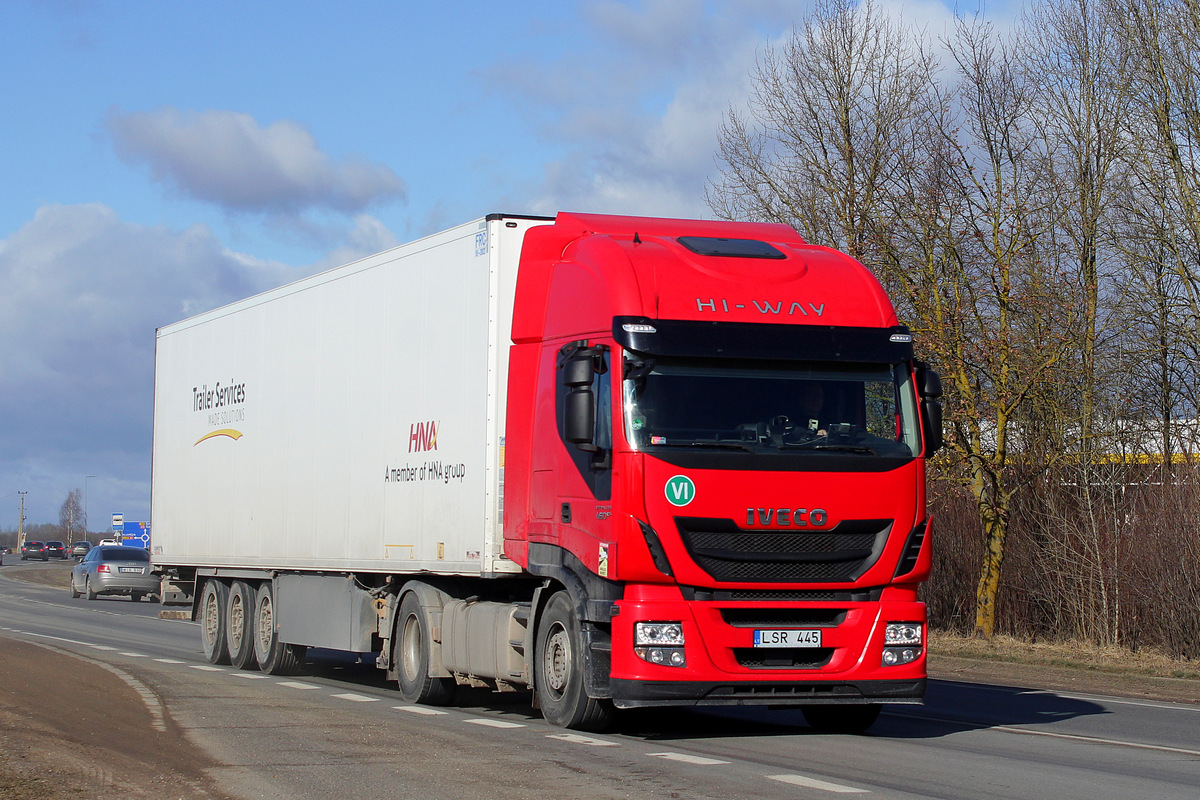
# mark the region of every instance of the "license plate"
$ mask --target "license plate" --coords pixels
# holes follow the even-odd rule
[[[130,573],[143,574],[143,568],[125,567],[120,567],[119,570],[122,573]]]
[[[818,629],[769,629],[769,630],[754,630],[754,648],[803,648],[810,647],[814,648],[822,646],[822,631]]]

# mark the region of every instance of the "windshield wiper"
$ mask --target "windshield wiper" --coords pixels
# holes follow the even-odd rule
[[[651,445],[657,447],[663,446],[672,447],[706,448],[713,449],[727,449],[740,450],[753,453],[758,451],[753,445],[748,443],[735,441],[702,441],[671,442],[665,445]]]
[[[879,455],[874,449],[864,445],[844,444],[835,444],[820,442],[812,442],[814,443],[791,444],[785,444],[779,445],[778,449],[783,450],[813,450],[843,452],[860,453],[864,454]]]

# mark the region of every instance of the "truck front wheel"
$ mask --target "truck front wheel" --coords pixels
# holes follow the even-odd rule
[[[231,664],[226,637],[226,611],[229,590],[228,585],[218,579],[211,579],[205,582],[201,597],[198,618],[200,625],[204,655],[209,662],[215,664]]]
[[[450,702],[457,683],[452,678],[436,678],[429,675],[431,640],[427,627],[426,617],[415,592],[408,592],[402,600],[397,618],[393,641],[392,662],[395,666],[400,694],[406,702],[433,705],[444,705]]]
[[[535,677],[537,698],[544,718],[552,725],[576,730],[599,731],[608,727],[615,712],[610,702],[588,696],[585,689],[583,641],[578,620],[569,596],[566,592],[559,592],[552,596],[541,615],[537,631],[535,657]]]

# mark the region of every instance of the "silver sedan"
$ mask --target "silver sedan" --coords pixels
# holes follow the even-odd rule
[[[70,580],[71,596],[76,598],[84,593],[90,601],[102,594],[129,595],[134,602],[139,601],[143,596],[157,594],[160,590],[158,578],[153,574],[148,551],[140,548],[120,546],[100,546],[91,549],[81,562],[73,568]]]

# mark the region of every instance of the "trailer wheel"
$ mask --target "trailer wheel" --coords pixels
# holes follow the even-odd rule
[[[225,630],[226,622],[226,609],[229,589],[228,585],[218,579],[206,580],[201,596],[198,617],[200,625],[203,651],[207,660],[214,664],[230,664],[230,659]]]
[[[824,733],[841,733],[852,734],[865,732],[876,721],[881,712],[881,704],[868,704],[866,705],[819,705],[805,706],[801,709],[806,721],[813,728]]]
[[[255,590],[248,582],[237,580],[232,583],[227,599],[225,633],[230,662],[237,669],[256,669],[258,664],[255,654],[253,631],[253,611],[255,607]]]
[[[254,654],[262,671],[274,675],[291,675],[297,672],[305,657],[307,647],[279,642],[278,635],[272,585],[270,581],[265,581],[259,586],[254,600],[252,618],[252,638]]]
[[[427,626],[426,617],[415,592],[408,592],[402,600],[397,618],[393,642],[392,659],[397,675],[397,682],[401,696],[406,702],[430,705],[445,705],[450,702],[457,684],[452,678],[436,678],[429,675],[431,639]]]
[[[551,725],[578,730],[600,731],[608,727],[614,715],[614,709],[610,702],[589,697],[585,691],[583,641],[573,604],[567,592],[558,592],[549,600],[538,622],[535,655],[535,679],[537,697],[544,717]]]

